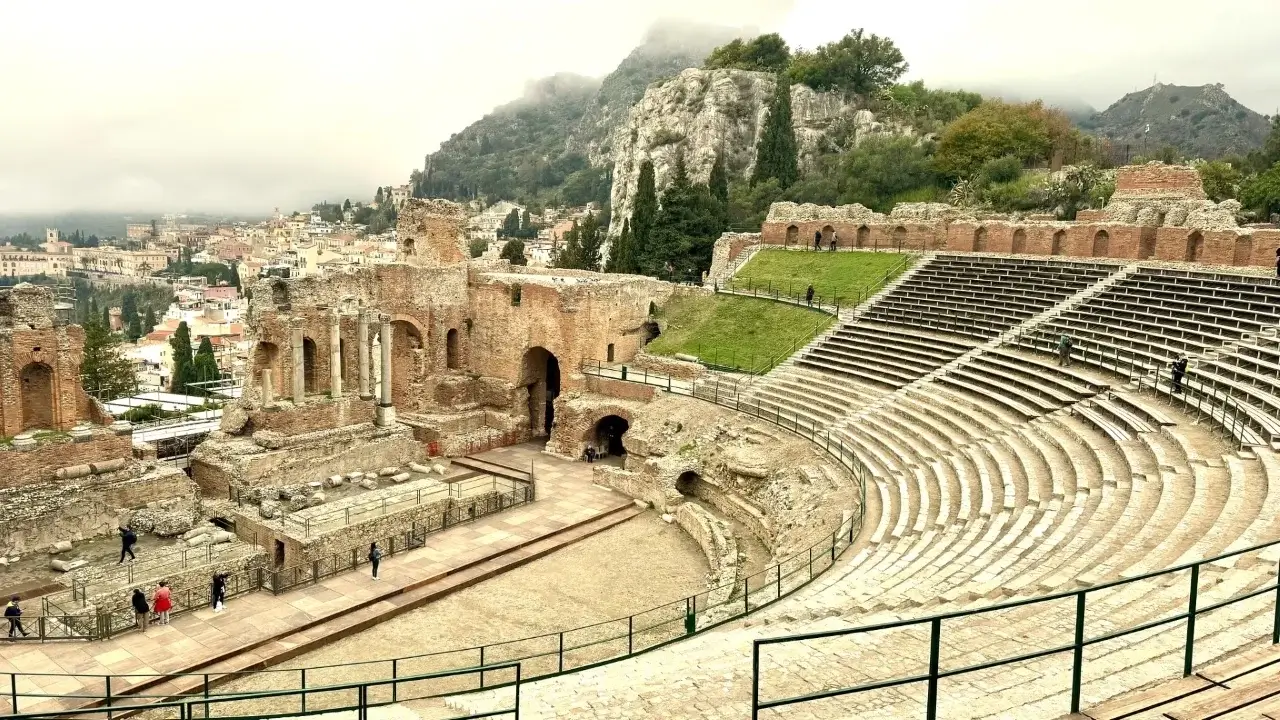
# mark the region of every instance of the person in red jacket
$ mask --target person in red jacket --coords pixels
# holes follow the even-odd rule
[[[155,591],[153,597],[153,610],[158,616],[157,624],[164,625],[169,624],[169,617],[172,607],[171,592],[167,582],[162,580]]]

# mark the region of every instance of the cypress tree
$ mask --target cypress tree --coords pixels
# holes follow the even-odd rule
[[[578,222],[574,221],[570,229],[563,235],[563,243],[555,252],[552,263],[556,268],[575,269],[580,266],[582,254],[579,239],[580,232]]]
[[[634,273],[638,270],[635,265],[634,250],[634,243],[630,226],[630,220],[624,220],[622,232],[613,243],[610,252],[609,258],[606,264],[605,272],[618,273]]]
[[[107,329],[108,332],[111,332],[110,311],[110,307],[104,306],[101,311],[101,320],[103,327]]]
[[[785,77],[779,76],[773,100],[757,147],[756,162],[752,177],[752,184],[774,177],[784,189],[795,183],[798,178],[798,147],[793,128],[790,97],[790,86]]]
[[[728,230],[729,226],[728,208],[729,204],[729,187],[727,170],[724,161],[723,154],[718,154],[709,176],[709,189],[712,199],[716,201],[720,211],[719,219],[722,232]]]
[[[193,375],[196,382],[203,382],[220,379],[220,372],[210,338],[206,336],[202,339],[193,361]]]
[[[651,242],[651,251],[640,267],[644,273],[672,280],[698,280],[701,272],[709,268],[712,247],[721,230],[717,204],[706,185],[695,185],[689,179],[683,156],[678,155],[671,185],[664,191],[661,208],[657,216]]]
[[[154,310],[150,307],[148,307],[143,320],[143,333],[144,335],[152,332],[158,323],[156,317]]]
[[[195,379],[195,369],[191,346],[191,339],[189,329],[186,322],[182,320],[169,341],[173,358],[173,371],[171,379],[171,392],[178,393],[186,393],[187,385]]]
[[[641,166],[630,223],[631,235],[631,272],[638,272],[650,265],[651,243],[658,210],[655,181],[654,168],[651,161],[645,160]]]

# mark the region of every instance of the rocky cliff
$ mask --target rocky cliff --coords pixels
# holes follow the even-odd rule
[[[730,176],[749,177],[754,165],[755,149],[775,86],[774,74],[729,69],[707,70],[690,68],[664,83],[651,85],[623,123],[615,130],[610,143],[614,150],[610,234],[620,234],[623,219],[630,217],[641,165],[646,158],[653,162],[658,193],[670,182],[677,154],[683,152],[690,177],[696,182],[705,183],[719,153],[725,153]],[[803,85],[791,86],[792,114],[802,168],[812,164],[818,155],[855,145],[866,137],[877,134],[910,133],[910,129],[878,123],[870,111],[857,109],[857,103],[840,93],[815,91]]]

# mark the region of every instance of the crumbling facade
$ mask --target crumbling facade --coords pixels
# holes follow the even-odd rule
[[[774,203],[760,233],[761,244],[784,246],[810,247],[817,232],[825,250],[834,234],[841,248],[887,249],[920,251],[981,252],[1145,260],[1181,261],[1234,266],[1271,266],[1280,247],[1280,228],[1239,226],[1234,217],[1241,207],[1234,201],[1215,203],[1207,199],[1195,168],[1154,163],[1117,169],[1115,192],[1105,209],[1079,212],[1075,221],[1058,221],[1047,215],[1020,216],[977,212],[937,203],[903,203],[886,215],[858,205],[834,207]],[[723,265],[732,261],[744,245],[738,238],[724,239]]]

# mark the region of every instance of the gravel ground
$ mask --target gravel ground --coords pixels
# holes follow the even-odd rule
[[[706,589],[707,563],[698,545],[674,524],[665,523],[652,511],[531,563],[292,660],[280,667],[295,668],[378,660],[464,648],[518,639],[626,616]],[[389,662],[341,670],[309,670],[308,686],[339,683],[389,675]],[[217,692],[297,688],[299,673],[270,673],[221,685]],[[263,711],[288,712],[296,707],[296,696],[272,702],[249,701],[223,705],[212,714],[250,714]],[[477,664],[476,653],[445,655],[440,661],[453,667]],[[401,675],[435,670],[426,660],[401,664]],[[320,707],[342,702],[335,692],[328,698],[318,696],[309,701]],[[415,696],[419,691],[406,687],[402,692]]]

